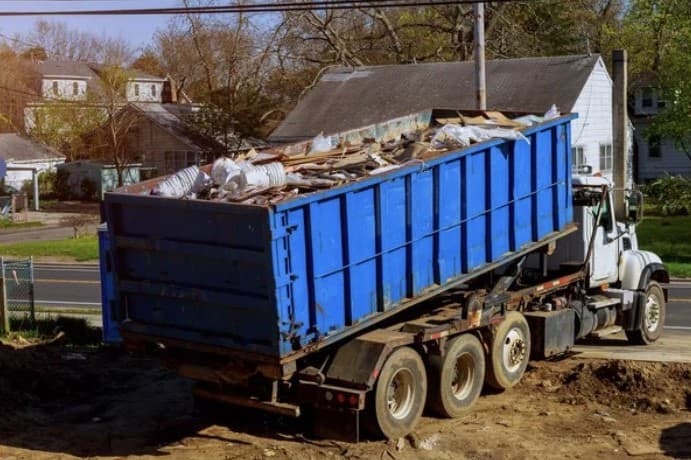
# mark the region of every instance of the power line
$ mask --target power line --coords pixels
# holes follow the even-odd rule
[[[193,14],[246,13],[268,13],[327,9],[334,10],[351,9],[369,7],[390,8],[449,5],[482,3],[487,0],[424,0],[420,1],[402,0],[322,0],[320,1],[305,1],[293,3],[280,3],[272,2],[268,3],[240,4],[221,6],[193,7],[175,7],[153,8],[123,9],[36,11],[0,11],[0,17],[31,16],[111,16],[134,15],[160,15]],[[526,0],[493,0],[494,3],[506,3]]]

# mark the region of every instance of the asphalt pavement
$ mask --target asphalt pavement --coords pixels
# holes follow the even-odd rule
[[[95,264],[70,264],[48,263],[34,263],[34,297],[36,306],[43,309],[53,307],[83,309],[101,308],[100,274],[99,266]]]

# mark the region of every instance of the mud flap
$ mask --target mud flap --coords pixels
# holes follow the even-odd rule
[[[328,439],[332,439],[340,441],[358,443],[361,439],[361,424],[362,412],[358,410],[346,409],[329,409],[314,407],[309,412],[311,416],[312,433],[315,437]]]

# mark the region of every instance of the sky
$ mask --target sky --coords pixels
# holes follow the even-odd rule
[[[157,29],[163,28],[171,17],[170,15],[146,16],[50,16],[0,17],[0,33],[8,35],[23,34],[30,31],[37,20],[42,18],[51,21],[66,22],[69,28],[92,33],[99,35],[104,34],[113,38],[121,37],[125,39],[136,49],[144,47],[151,42],[152,36]],[[181,2],[177,0],[109,0],[83,1],[65,0],[40,1],[24,0],[8,1],[0,0],[0,11],[47,11],[140,8],[173,7],[180,6]]]

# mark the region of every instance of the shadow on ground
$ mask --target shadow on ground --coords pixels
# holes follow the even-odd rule
[[[226,407],[218,408],[211,414],[195,409],[190,382],[163,368],[156,359],[133,357],[120,350],[93,346],[80,346],[54,342],[22,347],[0,345],[0,410],[4,414],[0,419],[0,446],[19,448],[45,454],[69,454],[81,457],[96,456],[167,455],[161,447],[188,438],[214,437],[214,433],[204,433],[205,428],[219,423],[238,433],[273,439],[301,439],[302,424],[258,412]],[[241,437],[223,441],[243,444]]]
[[[674,458],[691,458],[691,423],[682,423],[663,430],[660,437],[660,447],[664,454]],[[691,398],[691,392],[688,397]],[[691,404],[687,405],[691,408]]]

